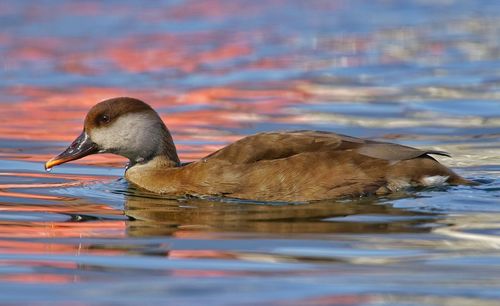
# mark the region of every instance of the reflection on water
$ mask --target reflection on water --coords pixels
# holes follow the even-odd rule
[[[497,202],[500,197],[500,63],[499,59],[500,5],[493,1],[294,1],[218,1],[46,1],[4,1],[0,3],[0,266],[0,304],[19,305],[97,305],[120,304],[225,305],[246,304],[297,305],[462,305],[495,305],[500,296],[500,209]],[[122,178],[125,159],[113,156],[96,156],[44,173],[43,162],[62,150],[81,130],[81,123],[88,109],[99,100],[120,95],[136,96],[154,105],[171,130],[183,161],[195,160],[247,134],[277,129],[319,129],[447,151],[454,157],[440,160],[466,177],[481,181],[483,185],[416,190],[386,197],[304,204],[266,203],[213,199],[170,199],[134,190]]]
[[[370,233],[413,232],[428,231],[429,229],[417,227],[420,224],[426,224],[437,218],[438,214],[413,212],[394,208],[390,205],[377,203],[375,199],[363,199],[356,201],[335,202],[330,201],[291,205],[281,204],[268,205],[264,204],[240,203],[227,203],[219,201],[201,200],[192,199],[180,201],[157,198],[149,198],[135,195],[126,197],[125,208],[125,213],[136,220],[128,222],[128,234],[134,236],[147,236],[172,235],[179,231],[190,230],[195,231],[199,230],[204,231],[278,234],[293,237],[297,234],[322,233]],[[368,216],[373,218],[359,218],[358,215]],[[355,218],[346,218],[350,216]]]

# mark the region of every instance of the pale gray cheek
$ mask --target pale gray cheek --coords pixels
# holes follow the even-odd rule
[[[106,127],[97,128],[92,131],[90,137],[99,147],[99,149],[105,153],[115,153],[133,159],[147,151],[158,145],[159,140],[156,136],[157,132],[154,128],[155,118],[151,118],[148,114],[135,114],[131,115],[126,115],[120,118],[110,126]]]
[[[120,135],[119,131],[112,128],[102,128],[96,130],[92,132],[91,137],[92,141],[98,145],[101,150],[110,151],[117,150],[121,145],[122,141],[127,141],[126,139],[122,139],[124,135]]]

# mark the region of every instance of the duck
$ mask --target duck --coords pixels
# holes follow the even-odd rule
[[[444,151],[419,149],[394,143],[374,141],[330,132],[309,130],[264,132],[242,138],[194,162],[181,163],[171,134],[157,112],[149,105],[141,100],[129,97],[117,97],[100,102],[91,108],[85,118],[82,133],[61,153],[45,163],[45,169],[49,170],[55,166],[93,154],[111,153],[127,158],[129,162],[124,175],[128,182],[139,189],[154,193],[178,197],[222,197],[257,201],[304,202],[359,197],[371,195],[384,195],[408,188],[441,185],[469,185],[474,183],[457,174],[437,161],[432,155],[450,156]]]

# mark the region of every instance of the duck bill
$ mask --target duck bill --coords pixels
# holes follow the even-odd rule
[[[98,152],[98,148],[96,144],[90,140],[90,137],[83,131],[72,143],[66,150],[55,157],[51,159],[45,163],[45,170],[50,169],[56,166],[70,161],[79,159],[88,155],[94,154]]]

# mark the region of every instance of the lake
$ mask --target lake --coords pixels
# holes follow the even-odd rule
[[[392,1],[300,0],[110,1],[5,1],[0,1],[0,305],[406,305],[498,305],[500,289],[500,1],[432,0]],[[111,155],[91,156],[44,172],[44,162],[63,150],[81,131],[85,113],[97,102],[114,96],[132,96],[148,102],[159,112],[173,135],[182,162],[194,161],[244,136],[263,131],[309,129],[320,130],[450,152],[452,158],[436,157],[464,177],[482,183],[477,186],[453,186],[404,191],[382,197],[297,204],[194,198],[172,199],[136,190],[123,179],[126,159]]]

